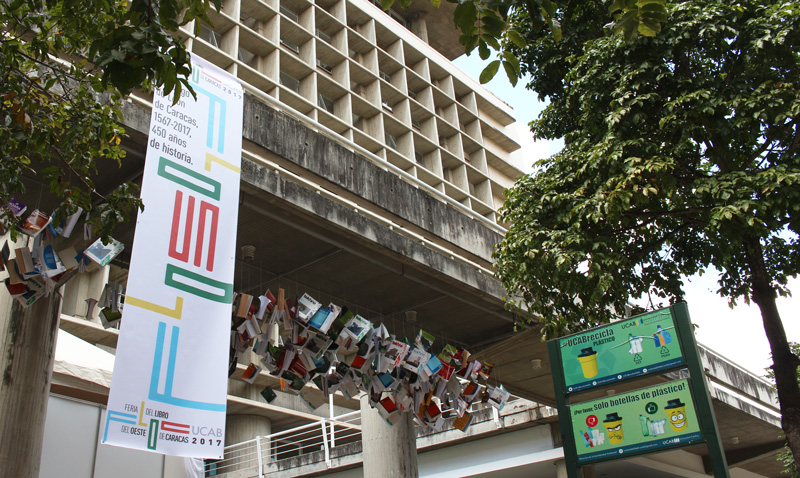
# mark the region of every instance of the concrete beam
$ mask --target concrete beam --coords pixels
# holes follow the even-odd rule
[[[292,181],[270,169],[245,159],[242,163],[242,180],[244,184],[252,186],[252,191],[265,192],[287,204],[291,205],[313,218],[320,218],[338,229],[340,233],[357,238],[365,246],[372,246],[373,252],[388,251],[396,254],[398,259],[415,268],[398,271],[403,275],[419,281],[425,281],[424,275],[432,275],[448,282],[457,281],[461,287],[465,285],[474,289],[477,294],[489,298],[493,301],[501,301],[505,294],[505,290],[498,280],[464,264],[448,257],[424,245],[390,229],[366,216]],[[374,260],[375,254],[366,252],[363,248],[344,244],[335,244],[352,253],[369,260]],[[250,208],[267,215],[271,214],[266,207],[247,204]],[[466,300],[467,294],[461,293],[459,298]],[[504,318],[510,321],[510,316]]]
[[[443,202],[343,146],[334,140],[311,129],[289,115],[278,111],[263,103],[251,95],[245,95],[243,137],[258,146],[318,176],[333,185],[373,204],[400,219],[416,226],[440,238],[489,263],[494,245],[501,240],[502,236],[479,222],[448,206]]]

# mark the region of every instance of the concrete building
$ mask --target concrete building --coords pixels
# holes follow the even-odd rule
[[[234,289],[248,294],[283,288],[292,296],[308,292],[320,299],[345,305],[398,334],[414,334],[419,327],[434,334],[437,342],[457,344],[496,364],[496,378],[522,399],[495,416],[487,409],[467,436],[452,430],[416,438],[420,476],[562,476],[564,464],[552,409],[553,391],[546,351],[536,327],[514,334],[514,316],[502,306],[506,292],[493,276],[491,252],[505,230],[496,220],[503,192],[521,172],[510,160],[518,146],[511,109],[454,67],[449,61],[462,53],[452,22],[452,3],[433,10],[428,0],[416,0],[408,10],[386,12],[365,0],[232,0],[211,15],[214,28],[203,27],[198,38],[185,33],[188,48],[239,78],[245,86],[242,181],[237,242],[238,258]],[[61,315],[62,334],[51,390],[41,476],[183,476],[184,461],[97,444],[118,331],[102,327],[95,311],[87,316],[87,298],[98,298],[107,284],[124,288],[129,256],[122,254],[108,267],[76,277],[64,288]],[[269,405],[257,393],[274,379],[262,375],[253,386],[240,380],[242,365],[229,382],[227,445],[270,436],[253,444],[256,459],[231,460],[230,476],[256,476],[260,457],[261,471],[291,476],[333,473],[339,476],[381,476],[362,467],[415,460],[413,431],[398,427],[370,440],[359,432],[372,433],[379,425],[366,425],[374,412],[342,397],[313,413],[288,395]],[[780,444],[774,399],[767,385],[710,352],[705,353],[718,414],[736,477],[779,476],[773,457]],[[149,124],[151,98],[140,92],[124,105],[128,157],[120,170],[101,170],[98,185],[140,179]],[[661,456],[596,467],[598,476],[701,476],[704,472],[702,446]],[[301,448],[270,454],[277,444],[292,441],[277,434],[303,426],[332,430],[338,441],[310,454]],[[126,245],[133,241],[132,223],[114,235]],[[354,423],[337,417],[360,409],[363,421]],[[379,445],[388,437],[405,443],[392,447]],[[531,360],[541,360],[541,368],[531,367]],[[69,356],[68,343],[80,352]]]

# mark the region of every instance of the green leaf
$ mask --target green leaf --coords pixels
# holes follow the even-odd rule
[[[471,1],[464,3],[459,3],[454,10],[454,23],[465,32],[474,30],[477,19],[477,10],[474,3]]]
[[[562,33],[561,24],[554,18],[551,19],[550,29],[553,36],[556,42],[560,42],[562,39]]]
[[[516,86],[518,79],[518,73],[514,66],[510,63],[504,60],[502,63],[505,70],[510,83],[514,86]]]
[[[494,60],[488,64],[484,70],[480,73],[479,80],[481,84],[488,83],[496,74],[499,68],[500,64],[500,60]]]
[[[490,51],[488,47],[484,41],[480,41],[478,44],[478,49],[480,58],[483,60],[487,60],[490,56]]]
[[[549,0],[535,0],[537,4],[541,7],[542,11],[549,17],[553,17],[555,15],[557,7],[556,4]]]
[[[515,76],[519,77],[520,73],[520,65],[519,58],[510,51],[504,51],[503,54],[504,61],[511,65],[513,69]],[[516,81],[512,82],[516,84]]]
[[[510,41],[515,45],[520,48],[525,48],[527,44],[524,38],[518,31],[514,30],[510,30],[506,33]]]

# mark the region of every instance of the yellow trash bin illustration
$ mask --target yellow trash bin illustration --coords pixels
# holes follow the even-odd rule
[[[588,379],[594,377],[598,374],[597,359],[597,353],[592,347],[582,349],[580,354],[577,357],[580,362],[584,377]]]
[[[665,411],[672,429],[676,432],[684,432],[687,428],[687,422],[685,410],[686,406],[680,399],[670,399],[664,409]]]
[[[612,445],[620,444],[624,439],[622,424],[623,419],[615,412],[607,414],[606,418],[603,422],[608,434],[609,440]]]

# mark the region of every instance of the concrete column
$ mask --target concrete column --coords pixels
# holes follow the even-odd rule
[[[419,477],[416,447],[416,431],[411,413],[402,413],[402,418],[396,425],[391,425],[384,420],[378,412],[369,405],[368,397],[364,395],[361,400],[362,451],[364,476],[370,478],[415,478]]]
[[[419,12],[408,18],[409,30],[425,42],[428,43],[428,37],[426,17],[426,12]]]
[[[568,478],[568,474],[566,464],[564,460],[558,460],[554,462],[554,465],[556,469],[556,478]]]
[[[226,425],[225,442],[226,446],[251,440],[258,436],[266,436],[271,434],[271,422],[269,418],[257,415],[228,415],[226,418]],[[263,455],[267,456],[268,452]]]
[[[227,415],[226,422],[225,443],[226,447],[251,440],[257,437],[269,435],[271,431],[271,421],[266,417],[255,415]],[[218,472],[225,473],[236,470],[249,469],[257,471],[258,463],[257,444],[250,442],[239,447],[227,448],[224,454],[224,459]],[[261,459],[263,465],[270,462],[270,445],[268,440],[259,440],[261,448]]]
[[[251,440],[257,437],[271,435],[271,422],[267,417],[248,414],[229,414],[226,419],[225,445],[229,446]],[[258,457],[256,452],[257,448],[254,442],[226,450],[220,472],[226,472],[248,468],[256,471]],[[239,380],[228,380],[228,394],[251,400],[263,402],[256,387],[246,382]],[[260,439],[262,464],[270,463],[270,444],[268,440]],[[242,466],[228,467],[227,460],[234,462],[243,462]]]
[[[558,460],[554,462],[556,469],[556,478],[568,478],[568,472],[566,462],[563,460]],[[578,471],[578,476],[585,478],[595,478],[595,470],[593,465],[588,466],[582,466]]]
[[[0,350],[3,356],[2,365],[2,386],[0,392],[0,458],[3,468],[3,475],[21,478],[35,478],[39,476],[39,471],[46,413],[52,374],[60,312],[61,299],[57,293],[48,297],[42,297],[26,309],[14,300],[12,306],[0,308]]]

